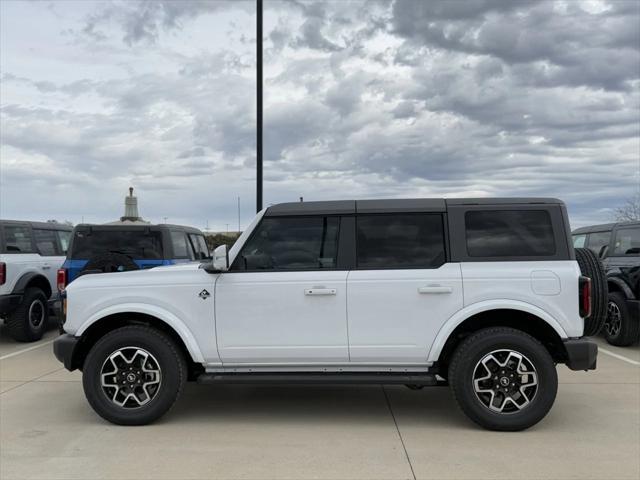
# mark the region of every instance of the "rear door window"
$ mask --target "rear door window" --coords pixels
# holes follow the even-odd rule
[[[52,230],[41,229],[33,228],[33,234],[38,252],[43,256],[55,256],[61,254],[57,240],[56,232]]]
[[[71,258],[78,259],[89,259],[97,255],[107,253],[117,253],[126,255],[134,259],[163,259],[161,233],[156,231],[99,230],[95,229],[91,231],[84,230],[75,232],[73,239]]]
[[[5,225],[3,229],[5,242],[4,251],[6,253],[35,253],[32,243],[31,231],[30,227],[13,225]]]
[[[612,256],[636,256],[640,255],[640,227],[633,227],[631,228],[621,228],[616,231]]]
[[[445,252],[442,216],[438,214],[400,214],[396,215],[372,214],[358,216],[356,221],[357,229],[357,267],[367,269],[393,269],[414,268],[418,269],[437,268],[445,262]]]
[[[475,210],[466,212],[465,216],[466,236],[466,244],[468,255],[472,257],[524,257],[553,256],[556,252],[556,248],[551,218],[547,210]]]

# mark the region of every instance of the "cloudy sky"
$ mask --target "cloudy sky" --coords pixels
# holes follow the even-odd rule
[[[265,205],[282,201],[372,197],[555,196],[568,202],[573,226],[610,220],[614,209],[640,189],[640,3],[633,1],[445,1],[396,0],[312,2],[265,0]],[[236,225],[236,198],[241,197],[243,226],[255,209],[255,14],[253,1],[17,1],[0,1],[0,66],[1,74],[0,215],[4,218],[109,221],[120,216],[127,187],[134,186],[140,198],[141,215],[153,221],[170,221],[221,230]]]

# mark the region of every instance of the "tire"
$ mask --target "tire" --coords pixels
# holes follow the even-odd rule
[[[22,301],[18,307],[8,315],[6,324],[7,324],[9,335],[17,341],[24,342],[32,342],[41,339],[48,326],[49,318],[48,300],[46,295],[40,288],[34,287],[30,287],[25,290]]]
[[[96,413],[110,422],[120,425],[144,425],[153,422],[169,411],[181,393],[187,378],[187,368],[184,356],[170,337],[156,329],[144,326],[126,326],[108,333],[93,346],[85,360],[82,380],[86,398]],[[124,381],[125,387],[102,387],[102,374],[105,374],[105,384],[115,384]],[[134,397],[129,385],[134,385]],[[109,358],[115,354],[113,362]]]
[[[608,314],[604,329],[604,334],[606,341],[610,344],[617,346],[628,346],[633,344],[639,339],[640,329],[640,319],[633,319],[627,303],[624,294],[618,291],[609,293]]]
[[[502,431],[517,431],[526,429],[538,423],[548,412],[552,406],[556,397],[558,382],[556,368],[548,351],[535,339],[522,331],[505,327],[493,327],[478,331],[463,341],[454,352],[449,369],[449,383],[455,399],[460,409],[473,421],[486,429]],[[514,363],[520,364],[528,375],[522,375],[518,380],[518,372],[510,369]],[[497,370],[495,375],[483,366],[482,361],[491,369],[502,363],[506,367]],[[476,384],[481,391],[486,389],[489,383],[491,392],[498,389],[498,393],[476,393]],[[502,390],[506,388],[513,398],[520,397],[515,401],[507,401]],[[502,408],[502,412],[495,411],[490,408],[491,399],[495,400],[494,408]],[[509,350],[524,357],[518,363]],[[500,362],[493,362],[491,355]],[[515,407],[515,403],[520,403],[520,408]],[[480,380],[485,376],[488,380]],[[503,384],[503,378],[508,379]]]
[[[105,273],[138,270],[139,266],[129,256],[118,253],[104,253],[92,256],[82,270],[82,272],[100,271]]]
[[[607,317],[608,291],[606,273],[601,261],[594,252],[586,248],[576,248],[575,253],[582,275],[591,278],[592,294],[592,308],[591,315],[584,319],[584,336],[593,336],[598,334],[604,325]]]

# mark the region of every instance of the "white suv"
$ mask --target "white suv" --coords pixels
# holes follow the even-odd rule
[[[0,220],[0,318],[4,318],[9,335],[19,341],[34,341],[40,339],[47,327],[50,309],[58,299],[57,280],[57,271],[64,261],[71,233],[72,227],[64,224]]]
[[[489,429],[517,430],[529,427],[544,417],[554,402],[557,389],[556,363],[565,363],[572,369],[586,370],[596,368],[597,345],[583,337],[584,319],[589,313],[591,286],[576,262],[564,203],[553,199],[407,199],[289,203],[272,206],[260,212],[232,248],[218,247],[211,263],[160,267],[145,271],[82,276],[67,288],[65,334],[54,342],[54,352],[67,369],[82,369],[84,390],[90,405],[104,418],[119,424],[146,424],[158,418],[173,405],[188,378],[203,383],[357,383],[404,384],[413,388],[449,384],[462,410],[477,423]]]

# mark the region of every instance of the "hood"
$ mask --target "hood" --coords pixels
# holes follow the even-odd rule
[[[72,291],[85,288],[106,287],[140,287],[157,285],[180,284],[205,280],[209,278],[213,281],[213,275],[200,268],[202,263],[194,262],[175,265],[160,266],[149,269],[121,272],[88,274],[79,277],[72,282],[67,287],[67,291]]]

